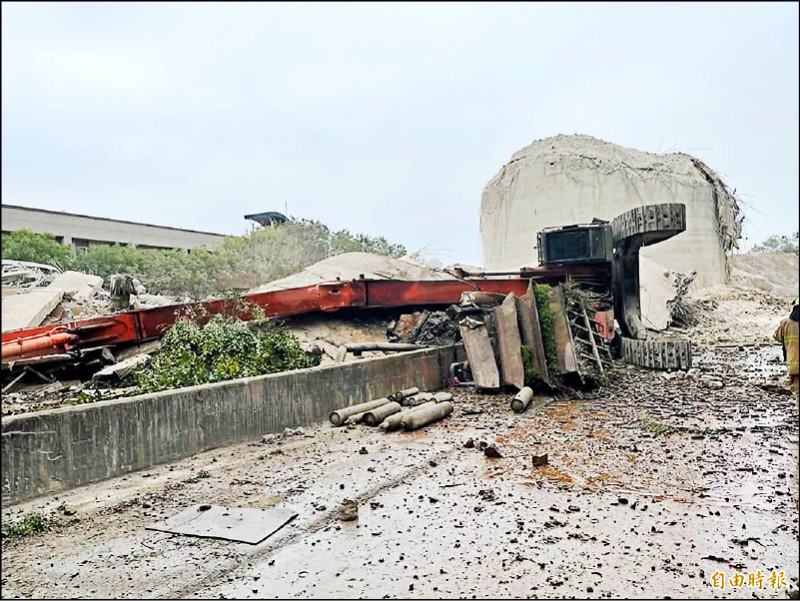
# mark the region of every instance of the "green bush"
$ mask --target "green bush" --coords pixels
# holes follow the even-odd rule
[[[148,392],[304,368],[319,365],[320,357],[303,352],[297,338],[283,330],[275,329],[259,332],[252,331],[245,322],[229,315],[217,314],[203,327],[190,320],[178,320],[162,339],[161,347],[145,367],[135,374],[136,384]]]
[[[72,260],[70,248],[57,242],[52,234],[37,234],[29,230],[20,230],[8,234],[2,233],[2,258],[14,260],[34,262],[52,265],[68,270],[72,264]]]
[[[297,272],[316,262],[345,252],[360,251],[386,255],[397,258],[407,253],[403,245],[391,244],[381,237],[376,238],[343,230],[333,233],[324,225],[313,221],[292,219],[284,225],[255,230],[244,236],[226,237],[218,248],[211,252],[203,248],[194,249],[189,252],[182,250],[139,249],[125,245],[98,245],[72,255],[69,247],[58,244],[52,236],[23,231],[2,235],[3,258],[39,262],[98,275],[105,279],[116,273],[129,274],[139,279],[153,294],[186,294],[195,300],[230,289],[245,289],[252,288]]]
[[[54,518],[50,517],[38,512],[30,512],[23,517],[17,520],[4,520],[2,524],[2,541],[10,540],[24,537],[33,533],[50,531],[58,528],[62,526],[61,522]]]
[[[548,295],[550,288],[545,284],[538,284],[534,286],[534,292],[539,318],[548,371],[549,375],[556,375],[561,373],[558,365],[553,320],[553,316],[549,304],[549,299]]]
[[[798,241],[800,238],[800,232],[795,232],[789,236],[783,235],[773,235],[769,237],[762,243],[753,247],[752,252],[773,252],[788,253],[796,255],[800,254],[800,244]]]

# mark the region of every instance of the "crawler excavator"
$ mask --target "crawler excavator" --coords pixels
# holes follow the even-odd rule
[[[530,281],[552,285],[571,280],[609,295],[613,300],[613,315],[622,334],[622,353],[626,361],[653,368],[689,368],[691,360],[691,349],[687,340],[649,340],[642,325],[639,295],[639,249],[682,233],[686,228],[685,206],[681,204],[660,204],[638,207],[623,214],[611,221],[546,229],[538,234],[539,266],[501,273],[461,274],[461,279],[434,281],[359,280],[327,282],[307,287],[244,295],[244,300],[260,307],[266,317],[280,317],[320,311],[329,312],[344,308],[395,308],[399,307],[449,305],[459,302],[462,293],[475,290],[523,296]],[[2,367],[6,377],[25,366],[42,367],[52,363],[97,360],[100,354],[160,338],[175,321],[188,314],[210,315],[231,309],[227,300],[217,300],[191,304],[132,310],[90,319],[2,332]],[[248,320],[251,316],[247,308],[236,310],[239,317]]]

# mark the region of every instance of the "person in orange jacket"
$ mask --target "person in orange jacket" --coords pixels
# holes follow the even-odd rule
[[[778,341],[782,343],[784,358],[786,362],[789,379],[789,387],[797,398],[800,387],[800,350],[799,345],[800,323],[800,307],[798,304],[798,298],[796,297],[793,302],[792,310],[789,317],[783,319],[774,334],[774,338]]]

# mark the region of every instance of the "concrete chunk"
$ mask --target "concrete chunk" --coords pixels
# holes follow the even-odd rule
[[[560,285],[551,288],[549,291],[549,307],[551,311],[558,364],[562,374],[577,372],[577,362],[569,326],[567,319],[562,289]]]
[[[531,349],[531,370],[544,381],[549,383],[549,378],[538,313],[532,281],[530,282],[527,293],[518,300],[518,311],[520,322],[520,331],[523,344]]]
[[[494,309],[497,331],[498,344],[500,355],[503,383],[520,389],[524,387],[524,372],[521,355],[521,340],[517,321],[516,302],[513,293],[509,293],[501,304]]]
[[[470,367],[476,387],[486,389],[497,389],[500,385],[500,378],[494,354],[487,330],[484,324],[480,323],[473,328],[463,323],[459,326],[462,339],[464,343]]]
[[[72,271],[68,271],[58,275],[48,286],[47,289],[59,290],[65,295],[79,301],[90,299],[95,296],[102,286],[103,280],[100,276],[93,275]]]
[[[22,294],[4,295],[2,303],[2,331],[4,332],[21,328],[38,326],[56,307],[62,299],[62,292],[58,290],[52,290],[45,288]]]

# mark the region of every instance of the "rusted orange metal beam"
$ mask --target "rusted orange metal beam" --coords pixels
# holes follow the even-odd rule
[[[462,292],[477,290],[522,296],[527,289],[529,279],[551,283],[568,279],[597,279],[610,281],[610,274],[596,268],[536,268],[511,277],[432,281],[361,280],[320,284],[315,286],[244,295],[244,300],[259,307],[266,317],[290,316],[319,311],[327,312],[349,307],[360,308],[389,308],[419,305],[446,305],[459,302]],[[228,312],[246,320],[253,317],[247,308],[236,307],[227,299],[205,302],[136,310],[95,318],[58,324],[59,335],[53,335],[53,325],[2,332],[2,362],[69,352],[79,355],[81,348],[126,344],[160,338],[179,318],[191,316],[202,322],[217,313]]]

